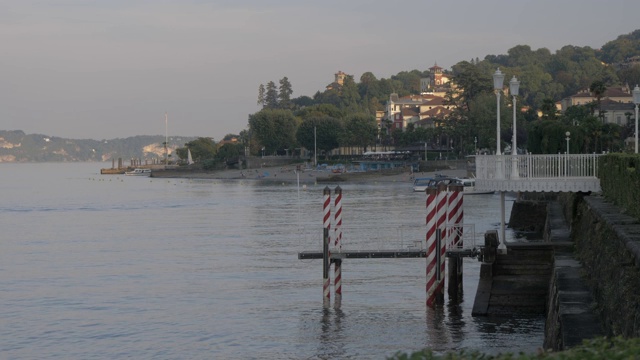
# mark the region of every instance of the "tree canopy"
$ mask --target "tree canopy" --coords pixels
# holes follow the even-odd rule
[[[595,103],[560,114],[556,107],[559,101],[582,90],[590,90],[599,101],[607,87],[640,84],[640,63],[626,63],[631,57],[640,55],[640,29],[607,43],[600,49],[568,45],[552,53],[547,48],[533,49],[527,45],[517,45],[507,50],[505,54],[490,55],[453,64],[450,71],[444,71],[450,78],[453,85],[445,100],[455,107],[443,118],[433,118],[434,128],[425,130],[412,125],[401,131],[391,129],[391,122],[386,120],[372,127],[370,119],[375,119],[376,111],[383,111],[392,92],[400,97],[421,92],[421,79],[430,76],[429,69],[402,71],[387,78],[379,78],[370,71],[363,72],[357,83],[351,75],[345,77],[341,86],[333,83],[311,96],[290,97],[293,93],[291,84],[286,76],[279,81],[279,89],[272,81],[258,87],[258,103],[263,105],[263,110],[250,116],[250,134],[270,152],[290,147],[297,142],[308,149],[309,123],[314,122],[317,131],[320,127],[319,119],[325,119],[343,132],[336,138],[326,129],[327,145],[320,147],[324,151],[338,144],[365,147],[376,141],[382,144],[408,145],[417,142],[428,142],[434,146],[456,146],[460,152],[470,152],[475,146],[495,150],[496,138],[496,99],[493,88],[492,75],[498,67],[505,74],[504,95],[500,99],[500,140],[502,148],[512,141],[512,99],[508,91],[508,82],[513,75],[520,81],[516,115],[518,145],[524,147],[532,140],[530,151],[557,151],[555,140],[540,138],[541,130],[557,135],[564,129],[581,125],[581,129],[574,128],[576,149],[597,151],[620,148],[620,137],[628,136],[629,130],[604,124],[591,116]],[[282,113],[266,112],[280,109],[292,111]],[[559,126],[551,126],[547,121],[555,121]]]
[[[296,147],[296,140],[295,136],[298,126],[299,121],[295,118],[290,110],[276,109],[264,109],[249,116],[249,125],[252,132],[252,138],[258,141],[265,149],[265,153],[270,154],[285,149],[291,149]]]

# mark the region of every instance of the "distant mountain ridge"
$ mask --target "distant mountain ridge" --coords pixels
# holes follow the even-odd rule
[[[164,145],[165,137],[160,135],[150,136],[145,135],[107,140],[77,139],[69,139],[39,134],[26,134],[20,130],[0,130],[0,162],[88,162],[93,161],[100,162],[121,159],[126,162],[133,158],[143,160],[164,159],[165,153]],[[175,154],[175,148],[182,147],[186,143],[194,140],[198,137],[173,136],[168,139],[169,154]]]

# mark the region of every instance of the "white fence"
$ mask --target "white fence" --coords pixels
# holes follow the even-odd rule
[[[579,154],[571,155],[555,154],[532,155],[480,155],[476,157],[476,187],[483,190],[506,191],[599,191],[598,168],[598,159],[601,154]]]

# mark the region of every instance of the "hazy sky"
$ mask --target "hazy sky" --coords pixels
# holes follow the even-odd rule
[[[181,0],[0,0],[0,130],[15,130],[68,138],[112,139],[140,135],[164,135],[167,111],[169,135],[206,136],[219,140],[227,133],[238,133],[247,127],[248,115],[260,110],[256,105],[258,85],[288,77],[293,87],[293,97],[313,94],[333,81],[335,73],[340,70],[353,75],[358,82],[362,73],[370,71],[378,78],[387,78],[401,71],[426,70],[435,63],[447,69],[459,61],[500,54],[517,45],[529,45],[533,49],[546,48],[553,52],[565,45],[600,47],[609,41],[640,28],[640,0],[539,0],[535,1],[501,0],[415,1],[313,0]]]

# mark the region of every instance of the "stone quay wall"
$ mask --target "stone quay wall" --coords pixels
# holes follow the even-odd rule
[[[583,277],[590,289],[594,299],[593,310],[600,320],[605,336],[640,337],[640,222],[638,218],[626,214],[619,208],[601,196],[583,196],[579,194],[563,194],[558,197],[566,218],[571,220],[571,238],[575,246],[574,254],[583,266]]]

